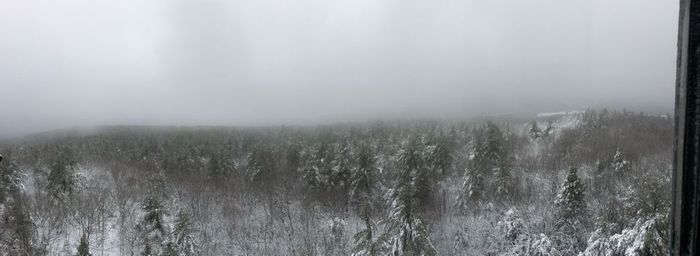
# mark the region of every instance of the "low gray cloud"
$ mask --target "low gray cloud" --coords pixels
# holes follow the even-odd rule
[[[557,110],[599,105],[670,111],[673,105],[678,3],[658,0],[527,1],[439,0],[305,0],[205,1],[79,0],[57,1],[43,0],[0,0],[0,137],[65,127],[118,124],[176,125],[260,125],[307,124],[374,119],[418,117],[456,118],[485,114]]]

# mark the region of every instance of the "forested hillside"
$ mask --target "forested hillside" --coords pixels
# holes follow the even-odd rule
[[[439,121],[383,122],[306,127],[269,127],[247,128],[207,127],[110,127],[36,135],[2,143],[0,149],[4,159],[0,164],[0,255],[388,255],[665,255],[671,192],[670,184],[673,129],[673,118],[620,111],[590,111],[541,116],[528,122],[505,118],[457,122]]]

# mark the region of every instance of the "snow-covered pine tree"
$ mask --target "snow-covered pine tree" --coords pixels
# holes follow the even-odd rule
[[[376,223],[371,218],[371,203],[368,201],[363,201],[361,208],[360,217],[366,226],[353,236],[355,243],[353,250],[352,256],[372,256],[385,255],[387,248],[387,238],[386,234],[378,235]]]
[[[398,175],[397,180],[397,188],[399,187],[406,192],[401,195],[405,196],[403,201],[409,203],[408,207],[412,210],[411,207],[415,207],[417,203],[414,199],[417,193],[416,190],[416,184],[414,180],[419,171],[418,169],[422,168],[423,161],[421,153],[419,139],[413,138],[406,142],[405,142],[403,147],[399,150],[397,160]]]
[[[486,132],[486,153],[481,155],[485,155],[487,166],[484,171],[489,176],[493,176],[493,187],[496,191],[492,191],[498,200],[507,200],[511,198],[516,191],[514,178],[511,173],[511,162],[506,146],[507,138],[503,131],[495,124],[491,122],[488,122],[485,128]]]
[[[36,236],[36,228],[30,216],[25,202],[25,198],[19,195],[15,195],[9,204],[9,208],[6,216],[3,216],[3,222],[0,230],[3,246],[7,253],[7,255],[36,255],[40,253],[34,246],[34,240]]]
[[[144,247],[144,253],[148,252],[150,253],[157,254],[167,237],[168,229],[165,222],[165,218],[168,212],[163,199],[160,194],[152,191],[141,204],[141,209],[143,210],[144,214],[143,218],[137,227],[141,231]]]
[[[502,130],[496,124],[492,122],[488,122],[485,127],[486,139],[486,158],[490,168],[493,168],[500,165],[500,162],[504,160],[505,149],[505,145],[506,139]]]
[[[48,177],[48,181],[47,188],[49,192],[54,198],[62,200],[67,196],[73,193],[76,183],[76,177],[77,161],[73,157],[72,151],[68,149],[63,149],[58,154],[50,166]]]
[[[506,149],[506,138],[502,130],[495,123],[489,122],[479,129],[474,130],[471,147],[472,153],[469,158],[468,166],[465,175],[462,194],[458,197],[458,203],[462,208],[466,208],[469,204],[481,202],[487,193],[491,193],[499,199],[502,200],[510,198],[515,192],[515,183],[514,178],[511,173],[510,159]],[[492,190],[487,190],[487,184],[492,184]]]
[[[412,179],[413,195],[416,198],[415,207],[421,210],[432,205],[433,191],[436,186],[436,178],[437,180],[435,169],[430,168],[430,156],[426,155],[425,144],[418,138],[413,138],[408,142],[407,146],[403,148],[399,154],[398,160],[400,168],[405,168],[410,169]]]
[[[35,231],[33,224],[29,218],[21,191],[21,187],[20,172],[19,168],[12,159],[11,154],[7,154],[5,160],[0,162],[0,219],[4,220],[0,222],[0,251],[8,252],[8,255],[15,255],[30,254],[32,249],[31,244],[31,240]]]
[[[414,154],[417,160],[417,164],[414,168],[413,173],[413,178],[412,182],[414,187],[414,196],[416,200],[416,208],[422,211],[433,204],[433,193],[436,186],[435,177],[436,173],[426,165],[422,149],[423,145],[419,142],[416,149],[413,154]]]
[[[577,174],[577,168],[571,167],[568,172],[565,182],[562,185],[555,200],[556,211],[555,216],[556,221],[555,226],[559,235],[556,242],[560,251],[572,253],[579,251],[585,247],[586,240],[584,227],[586,227],[588,215],[585,198],[585,188]]]
[[[560,189],[555,202],[557,209],[557,215],[559,219],[564,221],[577,219],[586,214],[585,188],[577,174],[577,169],[572,166],[569,170],[565,180]]]
[[[351,160],[352,157],[349,145],[343,143],[338,145],[338,149],[336,154],[331,163],[331,175],[329,178],[330,183],[329,186],[335,192],[344,196],[347,195],[348,191],[351,187],[351,177],[352,173]]]
[[[522,217],[515,208],[512,208],[506,212],[503,220],[498,222],[498,226],[501,230],[504,236],[505,243],[499,246],[504,251],[498,255],[507,256],[531,255],[544,256],[562,256],[562,254],[556,249],[554,244],[549,237],[541,233],[532,233],[528,230]]]
[[[76,256],[92,256],[92,255],[89,251],[89,242],[85,233],[83,233],[80,239],[80,240],[79,244],[77,248],[77,252]]]
[[[596,195],[600,195],[606,193],[610,191],[611,187],[609,183],[611,182],[610,175],[609,166],[605,161],[597,160],[594,165],[594,168],[592,174],[592,178],[593,182],[591,188],[591,194],[595,196]]]
[[[537,122],[534,119],[531,123],[531,126],[529,130],[528,129],[528,133],[531,139],[535,140],[541,137],[542,137],[543,133],[541,129],[538,126]]]
[[[594,226],[595,230],[600,233],[610,235],[619,232],[624,228],[626,221],[624,210],[624,203],[616,196],[606,195],[600,199],[601,208],[596,214]]]
[[[624,201],[627,214],[631,217],[642,218],[647,219],[659,214],[663,215],[667,215],[670,208],[671,197],[671,193],[664,184],[668,184],[670,178],[662,177],[659,175],[654,175],[649,173],[645,173],[635,178],[627,189],[623,201]]]
[[[486,137],[485,133],[479,129],[472,130],[471,153],[467,160],[469,160],[468,165],[464,173],[464,179],[462,188],[462,192],[457,199],[457,203],[460,209],[466,209],[469,205],[478,204],[483,198],[486,182],[486,171],[489,165],[488,161]]]
[[[516,185],[515,177],[513,177],[511,168],[507,163],[502,163],[501,166],[496,167],[494,171],[495,196],[503,202],[507,202],[511,200],[516,193]]]
[[[549,137],[553,134],[554,130],[553,122],[550,120],[548,120],[547,123],[547,125],[543,131],[542,129],[541,137],[545,138]]]
[[[287,148],[285,155],[285,161],[287,169],[286,170],[286,174],[293,177],[297,171],[301,167],[302,161],[302,145],[298,142],[290,142]]]
[[[303,188],[306,193],[310,193],[315,192],[319,190],[320,183],[319,170],[319,158],[317,155],[318,150],[314,144],[305,148],[301,150],[300,155],[300,164],[297,171],[301,174],[301,179],[303,184]]]
[[[12,159],[10,154],[6,154],[6,157],[4,161],[0,161],[0,205],[3,205],[7,203],[12,195],[20,191],[21,187],[20,171],[19,167]]]
[[[616,175],[625,175],[630,169],[630,162],[626,159],[625,155],[621,150],[617,149],[613,157],[612,164],[611,162],[614,171]]]
[[[652,218],[647,220],[639,219],[632,227],[627,228],[616,234],[610,235],[603,233],[598,230],[592,234],[588,240],[588,244],[585,250],[578,255],[583,256],[616,255],[665,255],[668,251],[668,238],[667,231],[668,223],[663,223],[657,218]]]
[[[425,148],[425,161],[429,169],[433,170],[436,176],[436,180],[450,174],[451,169],[453,160],[452,150],[452,146],[450,142],[447,137],[443,136],[442,137],[434,138],[429,142],[431,144]]]
[[[267,148],[262,145],[257,145],[247,157],[248,170],[248,174],[249,180],[253,183],[270,182],[274,176],[274,159],[272,150]],[[269,183],[267,184],[269,188]]]
[[[597,118],[599,126],[602,128],[607,128],[609,122],[611,118],[611,115],[608,109],[605,108],[601,110]]]
[[[389,240],[392,246],[392,251],[394,255],[405,255],[409,256],[420,255],[436,255],[436,251],[431,242],[426,227],[423,222],[417,207],[419,201],[416,197],[416,183],[414,177],[421,166],[421,159],[419,153],[419,143],[417,139],[412,139],[403,146],[399,152],[398,161],[399,171],[395,187],[390,191],[391,209],[388,224]]]
[[[336,152],[337,148],[335,144],[322,143],[317,149],[316,155],[317,159],[315,167],[316,175],[318,178],[318,185],[320,192],[325,193],[329,191],[331,183],[331,178],[334,172],[333,166],[333,162],[336,156]]]
[[[213,153],[209,159],[209,160],[207,164],[207,175],[214,180],[220,179],[225,177],[226,172],[225,174],[224,162],[221,155],[217,153]]]
[[[362,211],[361,218],[365,224],[365,228],[356,233],[353,237],[355,241],[355,245],[353,248],[353,256],[372,256],[377,255],[376,246],[374,242],[374,226],[369,215],[369,211],[367,206],[364,206]]]
[[[625,216],[629,219],[636,219],[635,228],[640,232],[644,232],[643,240],[644,244],[639,250],[658,251],[668,247],[668,232],[669,218],[671,205],[670,205],[672,194],[663,184],[668,184],[670,179],[665,175],[654,174],[650,172],[646,172],[633,179],[632,184],[628,187],[623,200],[625,211]],[[671,173],[667,171],[666,174]]]
[[[374,185],[377,178],[374,154],[373,153],[371,148],[367,143],[363,143],[357,146],[357,152],[355,155],[355,167],[352,173],[352,187],[350,191],[351,197],[355,200],[364,201],[371,196]]]
[[[453,165],[454,159],[453,153],[455,146],[455,142],[450,140],[448,136],[453,136],[455,135],[439,134],[434,136],[428,141],[428,145],[424,149],[424,160],[426,169],[425,174],[429,176],[427,180],[430,185],[432,197],[429,205],[424,205],[424,207],[428,207],[432,209],[439,209],[443,213],[446,209],[447,205],[445,205],[447,192],[445,187],[440,185],[439,183],[449,176],[454,173],[454,169]]]

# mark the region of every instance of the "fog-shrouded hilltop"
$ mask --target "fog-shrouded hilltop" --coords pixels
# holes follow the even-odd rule
[[[673,110],[679,7],[678,2],[653,0],[527,1],[439,0],[427,1],[405,0],[259,0],[253,1],[195,0],[74,0],[56,1],[34,0],[0,0],[0,139],[61,128],[109,125],[255,126],[310,125],[354,121],[423,118],[455,119],[502,113],[544,112],[554,109],[608,108],[667,113]]]
[[[583,255],[663,255],[667,250],[673,122],[672,117],[620,111],[588,110],[546,114],[527,120],[500,118],[465,121],[424,121],[353,123],[321,126],[257,127],[243,128],[219,127],[163,127],[123,126],[45,134],[4,142],[0,149],[5,158],[0,165],[0,254],[5,255]]]

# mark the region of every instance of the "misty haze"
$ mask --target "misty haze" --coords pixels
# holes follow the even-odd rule
[[[0,0],[0,255],[147,255],[151,256],[200,255],[535,255],[543,256],[662,255],[668,251],[679,3],[659,0],[526,1],[388,0],[228,0],[118,0]]]

